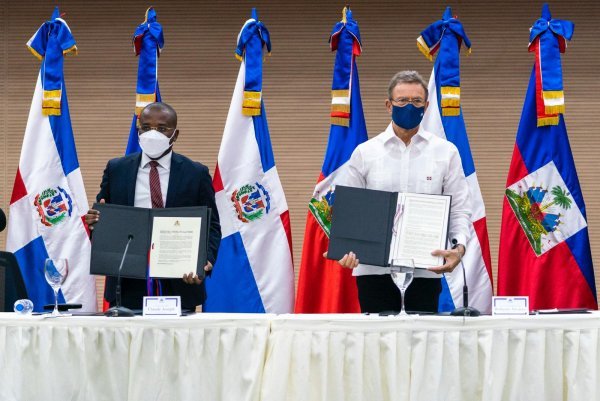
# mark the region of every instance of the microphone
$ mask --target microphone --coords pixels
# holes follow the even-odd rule
[[[0,232],[4,230],[6,227],[6,222],[7,224],[6,217],[6,216],[3,210],[1,208],[0,210]]]
[[[463,306],[454,309],[451,313],[452,316],[480,316],[481,313],[476,308],[468,306],[468,288],[465,269],[461,256],[460,262],[462,270],[463,276]],[[453,249],[457,247],[458,243],[456,239],[452,239]]]
[[[131,309],[121,306],[121,272],[128,250],[129,245],[134,238],[133,234],[129,234],[128,238],[123,254],[118,271],[117,279],[116,292],[116,296],[115,305],[107,310],[104,314],[108,317],[130,317],[134,316],[134,313]]]

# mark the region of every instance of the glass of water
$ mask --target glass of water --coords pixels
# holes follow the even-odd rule
[[[58,309],[58,294],[69,272],[69,267],[67,259],[54,259],[48,258],[45,260],[44,271],[45,277],[47,282],[52,288],[54,292],[55,298],[55,305],[51,316],[57,316],[61,315]]]
[[[415,266],[414,265],[414,260],[411,258],[399,258],[392,260],[391,269],[391,277],[395,284],[399,289],[401,293],[401,308],[400,315],[407,315],[405,308],[405,304],[404,299],[406,290],[411,283],[413,279]]]

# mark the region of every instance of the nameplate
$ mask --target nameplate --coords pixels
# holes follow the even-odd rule
[[[529,296],[493,296],[492,299],[492,315],[529,315]]]
[[[181,316],[181,296],[143,296],[143,317],[166,317]]]

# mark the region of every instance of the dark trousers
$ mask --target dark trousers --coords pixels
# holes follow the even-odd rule
[[[194,311],[197,305],[201,305],[206,297],[205,292],[204,282],[199,285],[183,283],[183,279],[161,279],[162,291],[162,295],[166,296],[175,295],[181,296],[181,302],[182,310]],[[121,278],[122,292],[122,300],[121,305],[134,310],[142,310],[143,297],[147,295],[147,284],[145,279],[139,279]],[[109,302],[111,307],[116,305],[116,277],[107,277],[104,297]]]
[[[401,293],[393,281],[390,275],[365,275],[356,277],[360,307],[363,313],[378,313],[386,311],[400,311],[401,307]],[[414,278],[412,282],[406,291],[405,296],[405,308],[408,311],[419,312],[437,312],[439,296],[442,288],[441,279],[418,278]]]

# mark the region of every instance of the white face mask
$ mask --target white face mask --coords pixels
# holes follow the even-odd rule
[[[138,137],[140,146],[142,150],[145,154],[151,158],[156,158],[160,156],[164,153],[172,146],[170,142],[176,132],[176,128],[170,137],[168,137],[156,130],[151,130],[143,133]]]

